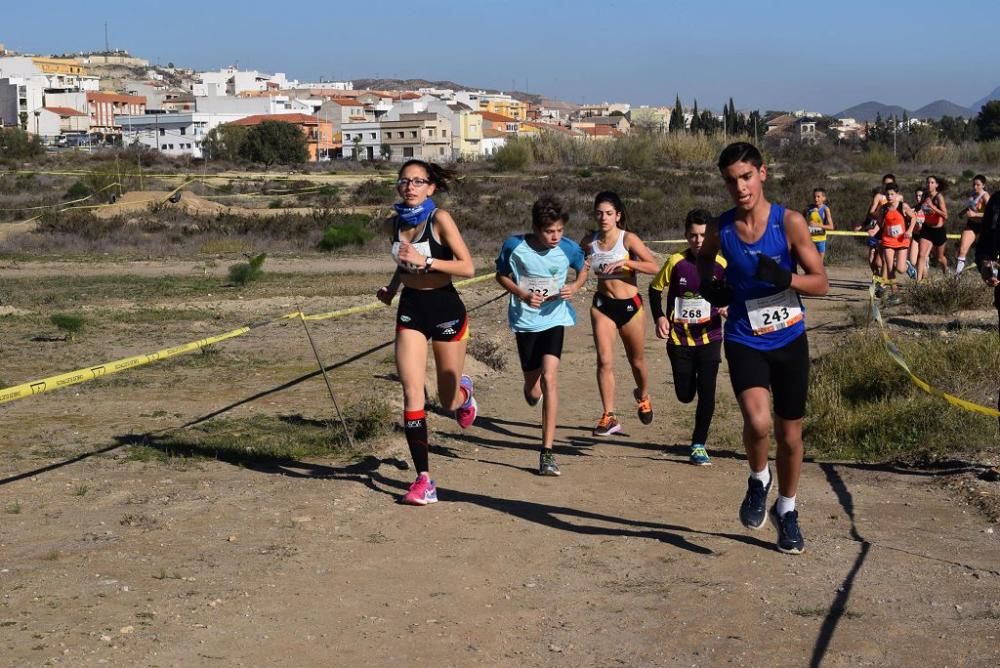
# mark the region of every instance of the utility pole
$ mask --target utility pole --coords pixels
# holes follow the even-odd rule
[[[108,59],[108,55],[110,50],[109,41],[108,28],[108,24],[106,20],[104,24],[105,34],[105,64],[109,63]]]

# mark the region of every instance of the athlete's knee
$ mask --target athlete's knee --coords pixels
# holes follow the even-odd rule
[[[675,383],[675,391],[676,397],[681,403],[686,404],[691,403],[695,398],[697,394],[696,386],[692,383],[689,385],[680,385]]]
[[[771,427],[771,420],[769,415],[765,413],[760,413],[747,416],[744,423],[744,434],[749,437],[755,440],[767,439],[770,435]]]

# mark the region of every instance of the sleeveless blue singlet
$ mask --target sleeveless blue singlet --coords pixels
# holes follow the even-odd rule
[[[778,294],[782,291],[771,284],[754,279],[758,262],[757,255],[762,253],[769,256],[790,271],[795,272],[796,264],[790,253],[784,227],[785,207],[772,202],[765,232],[756,243],[746,243],[739,238],[735,225],[735,208],[725,212],[719,217],[719,226],[721,253],[728,263],[726,270],[726,281],[732,288],[734,293],[724,331],[726,338],[758,350],[773,350],[784,347],[806,332],[804,318],[784,329],[757,335],[752,332],[745,301]]]

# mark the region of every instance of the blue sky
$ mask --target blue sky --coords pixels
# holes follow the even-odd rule
[[[608,0],[405,1],[399,0],[299,2],[212,0],[145,3],[104,0],[81,12],[79,2],[48,0],[41,12],[34,3],[5,3],[0,40],[13,50],[41,53],[103,49],[104,21],[108,22],[111,46],[160,63],[212,70],[238,61],[240,68],[279,72],[300,80],[382,77],[448,80],[470,86],[524,90],[574,102],[624,101],[634,104],[672,104],[678,92],[684,103],[721,108],[731,95],[740,108],[807,109],[830,113],[872,99],[913,109],[942,97],[966,106],[1000,86],[1000,71],[995,67],[1000,48],[989,36],[1000,20],[1000,3],[978,0],[951,4],[936,0],[878,3],[850,0],[835,2]]]

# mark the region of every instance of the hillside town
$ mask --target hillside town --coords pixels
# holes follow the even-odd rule
[[[305,133],[310,161],[345,159],[401,161],[412,157],[439,160],[474,160],[492,155],[510,139],[556,133],[584,141],[607,141],[637,131],[666,132],[672,127],[671,118],[681,109],[685,128],[697,121],[698,108],[657,107],[608,102],[575,105],[534,96],[494,91],[423,87],[412,90],[357,89],[352,81],[297,81],[280,72],[272,74],[232,66],[203,72],[166,65],[155,66],[122,50],[66,56],[37,56],[12,53],[0,45],[0,127],[19,127],[56,151],[61,147],[141,146],[174,157],[203,158],[206,138],[213,129],[229,124],[252,126],[268,120],[295,124]],[[858,140],[866,127],[850,118],[832,119],[812,110],[766,113],[757,132],[779,143]],[[724,131],[725,116],[711,113]]]

